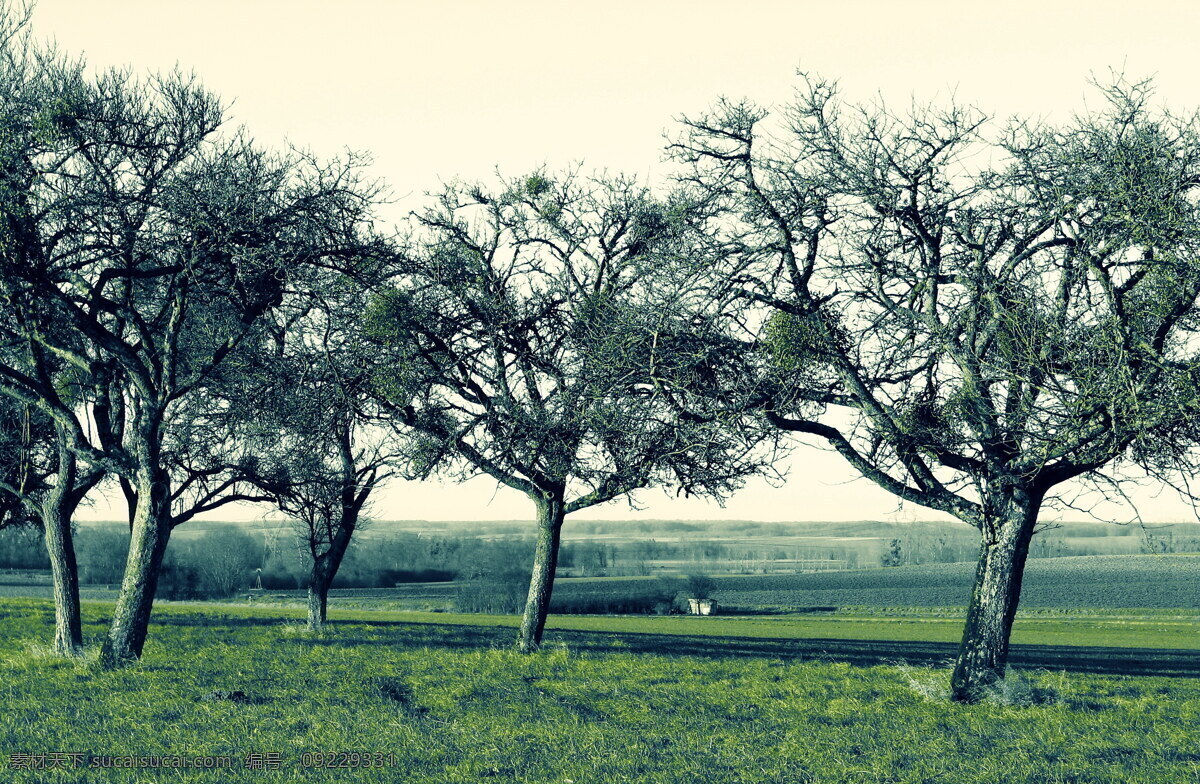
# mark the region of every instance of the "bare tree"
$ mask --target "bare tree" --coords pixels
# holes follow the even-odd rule
[[[92,433],[97,439],[112,438],[107,415],[109,380],[102,367],[73,364],[29,335],[46,334],[80,354],[87,353],[79,340],[71,341],[63,325],[37,297],[24,278],[38,251],[33,226],[54,208],[41,202],[31,193],[39,171],[55,169],[71,156],[61,126],[81,107],[81,64],[67,61],[52,50],[33,45],[28,25],[30,5],[1,3],[0,14],[0,317],[0,394],[4,394],[5,433],[0,484],[7,520],[34,519],[43,531],[51,568],[56,617],[54,651],[73,656],[82,650],[77,567],[71,527],[73,513],[105,475],[105,466],[95,463],[81,467],[74,446],[89,425],[103,433]]]
[[[330,432],[325,453],[307,452],[295,455],[287,475],[263,486],[270,488],[277,506],[296,522],[297,543],[309,567],[308,602],[308,630],[322,632],[327,619],[328,592],[355,533],[363,527],[361,516],[371,494],[387,475],[381,462],[368,446],[354,440],[354,428],[344,421]]]
[[[754,389],[728,390],[725,402],[756,412],[782,431],[823,441],[867,478],[906,501],[949,513],[980,530],[979,565],[952,685],[955,698],[970,702],[1004,673],[1023,569],[1040,510],[1047,500],[1073,501],[1082,480],[1093,479],[1131,449],[1146,449],[1148,434],[1169,432],[1195,409],[1194,308],[1200,288],[1196,202],[1200,173],[1200,145],[1195,118],[1151,110],[1149,85],[1119,82],[1105,89],[1106,108],[1056,127],[1016,121],[989,139],[986,119],[970,108],[918,108],[898,117],[882,106],[845,106],[830,83],[806,79],[798,97],[771,126],[765,111],[747,103],[720,102],[708,115],[683,120],[684,131],[671,147],[695,200],[697,258],[713,271],[702,319],[741,341],[762,365]]]
[[[482,185],[451,185],[419,219],[417,233],[402,256],[392,289],[380,293],[366,319],[369,335],[382,352],[376,385],[404,427],[427,435],[456,457],[463,475],[485,474],[524,494],[534,503],[537,535],[529,590],[518,638],[518,649],[529,653],[540,645],[553,586],[563,520],[572,512],[615,499],[645,486],[668,486],[719,497],[738,486],[742,477],[762,467],[752,438],[716,419],[685,416],[655,380],[655,362],[670,366],[673,373],[711,374],[708,357],[692,355],[667,292],[646,290],[645,277],[654,259],[675,249],[675,205],[654,200],[642,187],[621,179],[587,179],[571,172],[555,177],[539,172],[489,188]]]
[[[6,397],[0,400],[0,511],[0,528],[27,526],[41,530],[50,562],[55,613],[54,652],[67,656],[78,655],[82,649],[82,629],[80,615],[78,573],[70,519],[85,495],[104,476],[102,471],[79,471],[76,459],[51,421],[30,405]]]
[[[227,474],[231,461],[215,466],[195,463],[199,454],[171,435],[208,415],[196,406],[222,365],[262,336],[262,316],[281,303],[290,290],[304,289],[307,271],[356,259],[373,192],[357,180],[357,159],[322,164],[302,154],[271,156],[240,135],[218,136],[224,113],[216,98],[179,73],[137,81],[124,72],[108,72],[92,80],[69,81],[69,101],[53,102],[31,125],[30,139],[51,139],[53,146],[19,148],[20,176],[9,176],[4,206],[10,240],[3,277],[6,305],[18,312],[17,335],[46,355],[92,378],[105,372],[121,386],[107,424],[96,433],[48,379],[12,366],[0,366],[4,392],[38,407],[60,427],[71,451],[93,468],[119,476],[132,505],[129,561],[102,658],[110,666],[139,657],[142,649],[159,569],[172,526],[244,495],[238,477]]]
[[[372,372],[350,323],[362,314],[367,289],[350,278],[336,276],[321,286],[314,286],[298,311],[282,311],[272,350],[260,358],[253,374],[261,384],[255,396],[241,396],[241,404],[250,408],[245,419],[256,423],[247,435],[259,455],[254,482],[295,523],[298,545],[310,568],[308,592],[308,629],[322,631],[327,617],[328,592],[375,489],[411,462],[393,433],[380,422],[371,387]]]

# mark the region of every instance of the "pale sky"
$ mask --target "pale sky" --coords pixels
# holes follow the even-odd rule
[[[751,98],[766,105],[789,98],[797,68],[839,80],[848,98],[866,101],[877,94],[893,105],[955,97],[1001,119],[1010,115],[1060,117],[1085,108],[1088,75],[1123,69],[1129,77],[1155,76],[1160,99],[1177,110],[1200,107],[1195,31],[1200,28],[1200,5],[1180,2],[841,2],[514,2],[442,2],[274,0],[38,0],[34,32],[97,67],[127,65],[138,71],[178,68],[195,72],[206,86],[232,104],[230,117],[268,147],[291,143],[328,157],[347,148],[372,152],[374,174],[387,182],[397,201],[384,216],[389,222],[420,205],[423,193],[454,177],[489,178],[495,170],[512,176],[544,163],[553,169],[575,163],[653,178],[663,176],[662,139],[677,115],[698,113],[720,96]],[[712,502],[676,499],[652,489],[637,496],[645,511],[634,513],[621,501],[577,514],[589,518],[733,518],[771,520],[930,519],[938,515],[916,507],[898,512],[894,498],[855,476],[835,455],[806,448],[793,458],[787,486],[777,489],[754,481],[722,509]],[[514,519],[531,515],[529,500],[486,479],[462,485],[400,483],[384,491],[372,511],[376,517],[412,519]],[[1152,520],[1192,520],[1191,510],[1168,494],[1136,494],[1143,515]],[[99,502],[86,517],[121,518],[124,511]],[[218,512],[220,519],[252,519],[260,509]]]

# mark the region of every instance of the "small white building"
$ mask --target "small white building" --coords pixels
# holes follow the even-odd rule
[[[689,608],[689,614],[696,615],[703,615],[705,616],[717,614],[718,606],[717,600],[709,599],[704,599],[688,598]]]

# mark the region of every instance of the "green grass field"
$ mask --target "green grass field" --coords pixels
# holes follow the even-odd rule
[[[51,610],[47,602],[9,599],[0,604],[0,747],[5,781],[86,783],[168,781],[227,782],[340,781],[395,782],[964,782],[1184,782],[1200,780],[1200,679],[1108,676],[1038,671],[1012,677],[1007,691],[988,704],[967,707],[945,701],[946,669],[886,666],[860,667],[836,661],[802,661],[769,656],[693,655],[622,650],[613,639],[677,632],[723,639],[830,631],[940,640],[954,624],[947,619],[860,614],[836,618],[554,618],[546,651],[528,658],[508,650],[510,619],[445,614],[335,613],[332,632],[317,638],[301,632],[296,611],[223,606],[160,605],[142,663],[121,672],[101,672],[88,662],[68,662],[46,655]],[[229,757],[230,768],[220,770],[7,769],[13,762],[56,751],[108,757],[173,755]],[[1018,632],[1042,642],[1064,632],[1074,639],[1113,642],[1137,615],[1104,618],[1040,618]],[[1195,616],[1152,613],[1142,618],[1161,641],[1195,639]],[[93,644],[102,636],[110,605],[87,603],[85,634]],[[246,768],[247,754],[279,754],[279,770]],[[379,765],[352,770],[312,766],[330,761]]]

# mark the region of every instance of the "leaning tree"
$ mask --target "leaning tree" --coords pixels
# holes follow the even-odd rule
[[[1147,434],[1178,432],[1177,424],[1197,412],[1194,328],[1200,274],[1197,196],[1200,192],[1200,141],[1196,119],[1150,108],[1148,85],[1119,82],[1105,89],[1105,108],[1057,125],[1014,121],[996,133],[978,112],[952,105],[893,115],[884,106],[848,107],[830,83],[806,78],[796,100],[771,124],[767,112],[748,103],[721,102],[707,114],[685,120],[671,148],[695,201],[695,259],[710,270],[708,308],[697,317],[741,342],[760,365],[753,389],[727,390],[724,398],[787,432],[824,442],[862,475],[905,501],[948,513],[979,529],[982,538],[976,577],[952,684],[955,699],[971,702],[1003,675],[1025,561],[1042,506],[1076,501],[1090,478],[1099,490],[1111,489],[1101,471],[1133,450],[1148,451]]]
[[[42,528],[50,564],[56,617],[54,651],[71,656],[82,650],[78,579],[71,520],[87,493],[101,481],[109,467],[101,448],[120,441],[119,427],[109,415],[117,385],[109,364],[66,324],[30,282],[30,270],[39,266],[44,247],[39,232],[47,225],[67,226],[60,205],[38,186],[41,175],[64,168],[74,153],[63,127],[87,104],[81,63],[65,60],[51,49],[34,45],[28,25],[30,5],[0,3],[0,388],[3,425],[0,489],[7,517],[25,518]],[[43,238],[52,245],[63,236],[52,231]],[[80,453],[90,458],[81,464]]]
[[[390,288],[381,290],[365,320],[368,340],[380,348],[376,387],[400,426],[425,435],[458,461],[464,475],[484,474],[526,495],[535,505],[536,542],[529,590],[518,637],[518,648],[527,653],[539,647],[549,606],[564,519],[569,514],[649,486],[667,486],[720,497],[761,466],[754,437],[719,418],[689,413],[655,377],[690,378],[689,389],[722,372],[718,352],[707,353],[687,336],[669,286],[647,288],[647,273],[677,249],[680,205],[656,200],[637,184],[621,179],[588,179],[571,172],[555,177],[539,172],[489,189],[482,185],[451,184],[417,220],[416,232],[401,252]]]
[[[59,655],[74,656],[83,652],[78,569],[74,540],[73,516],[90,492],[106,477],[105,467],[81,461],[72,446],[73,440],[67,426],[49,416],[31,399],[23,385],[8,385],[0,379],[0,388],[17,394],[0,394],[0,519],[0,528],[10,525],[32,525],[41,529],[50,566],[52,595],[55,608],[55,627],[52,648]],[[64,419],[90,421],[96,431],[107,427],[109,389],[89,378],[84,381],[68,367],[49,373],[46,366],[54,365],[36,345],[29,345],[29,363],[6,362],[0,370],[19,368],[30,371],[27,379],[54,401]],[[107,430],[101,441],[109,443],[114,433]]]

